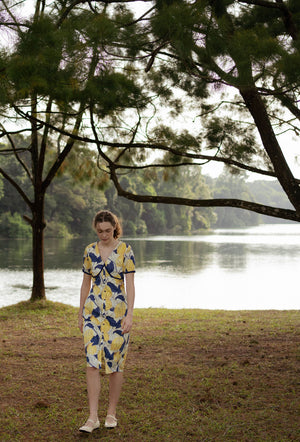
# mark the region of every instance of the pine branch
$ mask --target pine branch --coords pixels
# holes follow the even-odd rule
[[[9,175],[1,168],[0,169],[0,174],[16,189],[19,194],[23,199],[27,206],[32,210],[33,204],[25,193],[19,185],[15,182],[13,178]]]
[[[213,156],[199,154],[185,153],[180,153],[173,149],[167,146],[157,143],[146,143],[138,142],[133,144],[127,143],[116,143],[104,141],[97,140],[89,137],[79,136],[75,130],[71,134],[69,131],[63,130],[49,123],[45,123],[45,122],[39,119],[35,118],[24,112],[24,116],[28,119],[34,118],[39,123],[44,125],[46,124],[52,129],[58,133],[67,136],[71,138],[85,143],[89,143],[108,147],[119,148],[123,149],[126,148],[131,148],[136,149],[140,148],[153,150],[154,149],[168,151],[177,155],[188,158],[192,158],[202,160],[214,161],[219,162],[237,167],[250,172],[256,173],[261,175],[273,177],[277,177],[274,172],[250,166],[228,158]],[[296,181],[300,183],[300,180],[296,180]],[[117,167],[121,167],[119,164]],[[110,162],[112,160],[107,160]]]
[[[292,15],[286,4],[284,4],[282,0],[276,0],[275,3],[270,1],[262,0],[237,0],[241,3],[246,3],[252,5],[260,6],[268,8],[279,9],[282,14],[283,22],[288,33],[292,38],[295,42],[298,38],[298,30],[296,24],[294,23]]]
[[[287,219],[300,222],[300,213],[289,209],[278,208],[243,200],[235,199],[209,199],[205,200],[199,199],[192,199],[179,197],[175,197],[151,195],[142,195],[134,194],[123,189],[119,182],[115,169],[111,167],[111,178],[117,190],[118,195],[133,201],[142,202],[182,205],[194,207],[230,207],[253,211],[254,212],[265,215],[283,219]]]
[[[7,5],[5,0],[2,0],[2,2],[7,13],[9,15],[13,22],[13,25],[16,26],[20,34],[22,34],[21,26],[17,19],[16,18],[11,11],[11,8]]]
[[[33,182],[32,176],[27,166],[21,158],[20,159],[19,153],[24,152],[29,150],[28,148],[24,149],[20,148],[22,149],[17,148],[12,137],[11,136],[5,129],[3,125],[0,122],[0,125],[4,132],[12,148],[11,150],[10,148],[10,152],[12,152],[19,163],[25,171],[27,175],[31,182]]]

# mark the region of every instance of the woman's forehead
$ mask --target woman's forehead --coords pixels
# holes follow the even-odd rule
[[[109,222],[98,222],[96,225],[96,229],[99,230],[105,230],[113,228],[112,224]]]

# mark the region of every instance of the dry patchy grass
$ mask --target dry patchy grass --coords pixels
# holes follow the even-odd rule
[[[102,375],[102,391],[100,403],[101,428],[87,436],[79,434],[78,429],[88,415],[85,379],[85,361],[81,336],[76,327],[76,308],[52,302],[38,303],[25,302],[0,309],[1,345],[0,395],[1,399],[0,441],[75,441],[85,439],[92,441],[243,441],[300,441],[299,408],[299,331],[300,315],[298,311],[249,311],[240,312],[193,310],[139,309],[135,313],[135,323],[126,368],[125,381],[118,410],[119,426],[114,430],[106,430],[103,425],[106,412],[108,387],[106,375]]]

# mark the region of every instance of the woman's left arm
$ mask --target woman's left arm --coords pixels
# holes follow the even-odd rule
[[[127,298],[127,313],[124,319],[122,328],[123,332],[123,334],[125,333],[129,333],[132,327],[133,321],[133,312],[135,296],[134,273],[134,272],[130,273],[125,274],[125,279]]]

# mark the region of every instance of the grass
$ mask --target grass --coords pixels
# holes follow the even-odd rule
[[[25,302],[0,309],[1,353],[0,394],[1,400],[0,441],[78,441],[83,439],[107,441],[244,441],[282,442],[300,440],[299,323],[300,311],[218,311],[196,310],[140,309],[135,310],[135,322],[125,372],[125,381],[118,409],[119,426],[114,430],[106,430],[103,425],[107,407],[108,385],[106,376],[102,375],[102,388],[99,411],[102,427],[86,437],[77,431],[88,415],[85,376],[85,361],[81,336],[77,328],[77,308],[47,301],[35,303]]]

